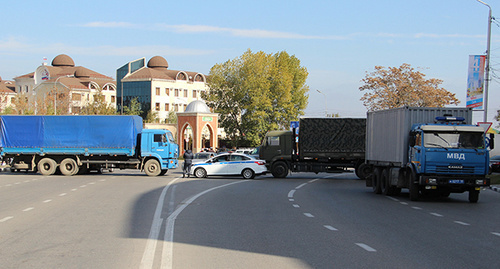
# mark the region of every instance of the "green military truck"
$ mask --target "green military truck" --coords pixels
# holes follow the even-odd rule
[[[259,158],[265,160],[268,169],[274,177],[281,178],[285,177],[291,172],[342,172],[349,168],[355,168],[356,174],[359,178],[364,178],[365,146],[366,119],[358,118],[300,118],[298,128],[294,128],[290,131],[271,131],[267,133],[260,148]]]

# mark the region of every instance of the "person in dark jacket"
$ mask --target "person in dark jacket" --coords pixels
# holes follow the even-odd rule
[[[190,170],[191,168],[194,155],[190,149],[187,149],[183,155],[184,160],[183,173],[183,178],[187,175],[189,178],[190,174]]]

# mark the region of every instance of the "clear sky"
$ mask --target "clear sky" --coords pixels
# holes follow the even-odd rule
[[[323,116],[325,112],[338,113],[343,117],[365,117],[366,109],[359,100],[363,93],[358,90],[366,73],[373,71],[375,66],[394,67],[406,63],[420,70],[430,78],[442,79],[444,88],[454,93],[464,107],[466,94],[468,55],[485,54],[488,16],[488,8],[475,0],[392,0],[322,1],[316,0],[300,1],[296,0],[210,1],[146,1],[93,1],[8,1],[2,3],[0,38],[0,77],[6,80],[35,71],[45,56],[49,64],[56,55],[66,54],[73,58],[77,66],[83,66],[115,78],[117,69],[128,62],[143,57],[148,59],[159,54],[169,62],[169,69],[200,72],[208,75],[212,66],[240,56],[248,49],[270,53],[285,51],[301,60],[301,65],[307,68],[309,75],[307,83],[311,89],[306,116]],[[492,120],[500,106],[500,16],[492,25],[491,57],[492,79],[490,86],[488,120]],[[493,15],[500,14],[500,3],[496,0],[484,0],[492,7]],[[483,112],[475,112],[475,121],[482,121]]]

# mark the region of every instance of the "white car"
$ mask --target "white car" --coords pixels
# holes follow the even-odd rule
[[[267,171],[264,160],[259,160],[245,154],[231,153],[225,153],[216,156],[205,161],[193,164],[191,168],[195,177],[200,178],[216,175],[241,175],[245,179],[253,179],[257,175],[265,174]]]

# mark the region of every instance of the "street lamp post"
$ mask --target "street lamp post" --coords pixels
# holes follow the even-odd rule
[[[316,91],[324,96],[325,104],[325,117],[327,117],[327,102],[326,95],[322,92],[319,90]]]
[[[74,77],[74,75],[64,75],[66,76],[62,76],[58,77],[54,83],[55,92],[54,99],[54,115],[57,115],[57,84],[58,80],[64,77]]]
[[[476,0],[489,8],[488,26],[487,43],[486,60],[485,65],[486,73],[484,92],[484,100],[483,104],[484,108],[484,117],[482,121],[487,122],[488,97],[489,78],[490,62],[490,53],[491,33],[492,11],[491,7],[487,4],[480,0]]]

